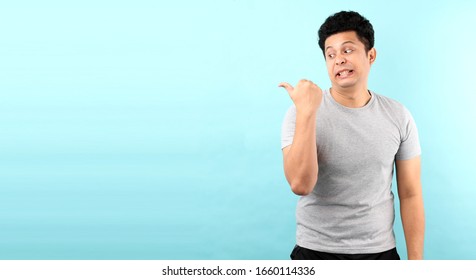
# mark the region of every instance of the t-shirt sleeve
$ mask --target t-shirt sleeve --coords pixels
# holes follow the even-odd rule
[[[404,113],[404,121],[401,128],[401,139],[400,146],[396,154],[395,159],[398,160],[405,160],[410,159],[417,156],[421,154],[421,150],[418,133],[417,129],[416,124],[410,112],[405,108]]]
[[[295,129],[296,115],[296,109],[294,105],[292,105],[288,110],[285,115],[282,126],[281,135],[281,149],[282,149],[292,144],[294,136]]]

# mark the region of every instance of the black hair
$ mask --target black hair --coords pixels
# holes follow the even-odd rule
[[[329,16],[321,26],[318,32],[319,41],[318,42],[320,47],[325,55],[325,40],[329,37],[335,34],[348,31],[355,31],[359,39],[364,45],[367,53],[374,45],[374,32],[372,24],[364,17],[358,13],[353,11],[342,11]]]

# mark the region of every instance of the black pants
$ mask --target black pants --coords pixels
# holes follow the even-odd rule
[[[401,260],[397,252],[396,248],[383,252],[379,253],[365,254],[339,254],[316,251],[301,247],[296,245],[292,251],[290,256],[292,260]]]

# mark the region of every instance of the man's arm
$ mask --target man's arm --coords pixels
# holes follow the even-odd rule
[[[296,106],[296,119],[294,136],[292,145],[288,146],[283,149],[283,156],[285,176],[293,192],[298,195],[307,195],[312,191],[317,181],[318,169],[316,139],[316,115],[322,99],[322,91],[318,86],[307,80],[301,80],[295,88],[286,83],[279,84],[286,89]]]
[[[396,162],[397,180],[398,192],[400,203],[400,210],[406,243],[408,258],[410,260],[423,259],[424,236],[425,226],[424,210],[422,194],[422,188],[420,176],[421,163],[420,156],[407,160],[397,160]]]
[[[296,127],[292,145],[288,146],[283,149],[284,170],[286,178],[290,185],[293,192],[298,195],[306,195],[310,193],[317,182],[318,170],[316,139],[316,126],[315,115],[305,116],[296,113]]]

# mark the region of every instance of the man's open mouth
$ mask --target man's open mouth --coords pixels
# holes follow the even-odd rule
[[[353,72],[353,70],[345,70],[338,72],[336,76],[342,77],[346,77],[352,74]]]

